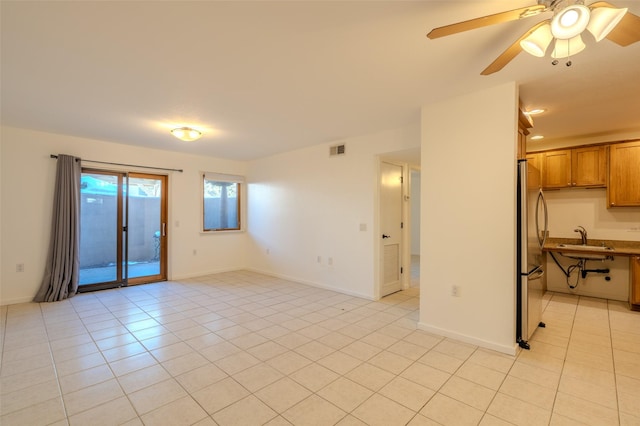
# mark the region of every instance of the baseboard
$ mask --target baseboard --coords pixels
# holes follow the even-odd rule
[[[239,270],[245,270],[277,278],[284,279],[294,282],[318,288],[329,290],[348,295],[361,298],[368,300],[375,301],[376,299],[371,295],[362,294],[357,292],[346,290],[342,288],[331,286],[286,275],[258,269],[259,268],[244,268]]]
[[[32,302],[35,295],[34,296],[28,297],[22,297],[13,299],[9,299],[5,300],[4,299],[0,300],[0,306],[4,306],[9,305],[24,303]]]
[[[175,281],[194,278],[221,273],[239,271],[243,270],[247,270],[247,268],[241,267],[232,267],[230,268],[222,268],[213,270],[196,272],[192,273],[177,275],[171,275],[168,279],[168,281]]]
[[[418,322],[417,327],[419,329],[434,334],[455,339],[463,342],[472,344],[483,348],[492,350],[509,355],[515,356],[517,353],[518,344],[514,342],[513,346],[499,344],[452,331],[420,322]]]

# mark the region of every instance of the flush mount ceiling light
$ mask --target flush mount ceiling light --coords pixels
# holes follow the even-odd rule
[[[532,116],[533,115],[538,115],[543,113],[546,112],[546,109],[542,108],[537,108],[527,111],[525,111],[525,114]]]
[[[535,140],[540,140],[544,138],[544,136],[542,135],[535,135],[531,137],[530,140],[534,141]]]
[[[188,127],[181,127],[179,128],[171,129],[171,133],[177,138],[183,141],[187,142],[194,141],[198,139],[202,136],[201,132],[195,129]]]

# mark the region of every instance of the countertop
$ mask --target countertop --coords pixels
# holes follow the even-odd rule
[[[588,245],[601,246],[603,245],[615,249],[611,251],[604,252],[596,250],[580,250],[579,252],[594,254],[605,254],[613,256],[640,256],[640,241],[606,240],[588,239]],[[560,244],[570,244],[577,245],[581,244],[581,240],[569,238],[560,238],[548,237],[543,249],[543,251],[552,252],[577,252],[557,246]]]

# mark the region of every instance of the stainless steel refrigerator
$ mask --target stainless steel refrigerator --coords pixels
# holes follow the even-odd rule
[[[544,290],[544,269],[542,251],[547,235],[548,221],[546,202],[540,184],[540,171],[525,160],[518,160],[517,209],[517,270],[516,285],[517,289],[516,332],[516,341],[523,349],[530,349],[529,340],[537,328],[546,326],[541,320],[542,316],[542,298]]]

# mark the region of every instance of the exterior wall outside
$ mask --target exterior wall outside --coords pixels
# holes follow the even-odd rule
[[[117,235],[115,227],[103,225],[115,220],[117,213],[116,196],[87,194],[82,193],[81,197],[82,201],[80,210],[81,214],[81,236],[82,263],[81,267],[93,267],[104,266],[113,261]],[[160,230],[157,223],[160,206],[160,197],[130,197],[129,201],[128,228],[137,232],[130,233],[128,256],[130,261],[145,261],[155,258],[156,245],[155,232]],[[100,198],[100,204],[86,202],[88,198]]]

